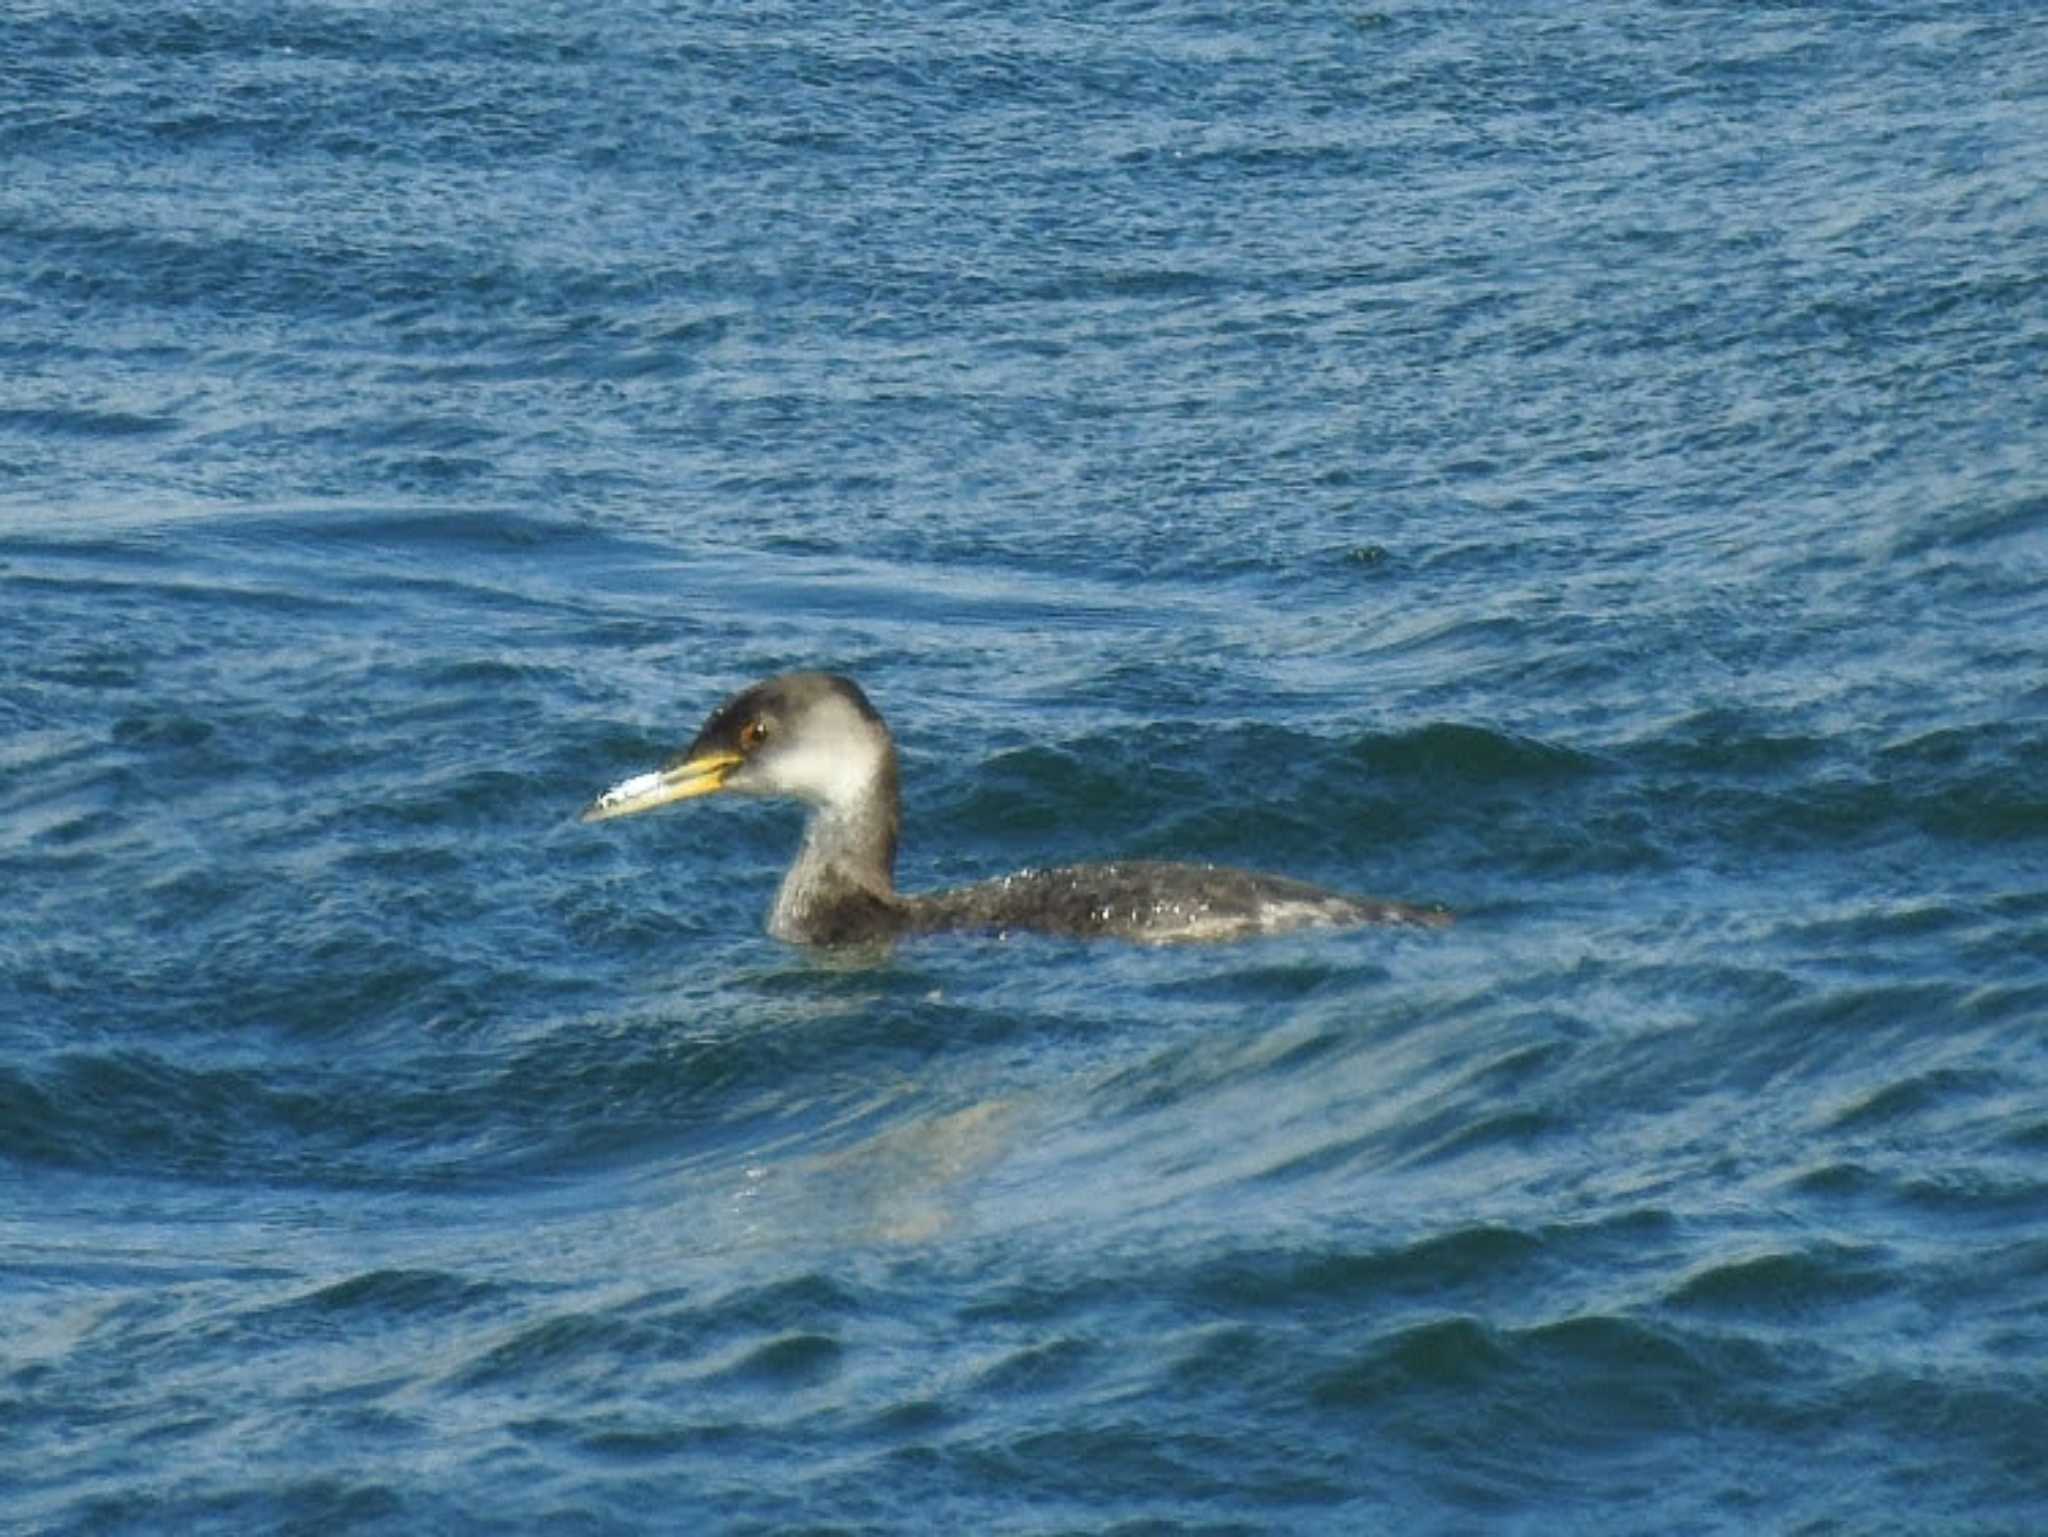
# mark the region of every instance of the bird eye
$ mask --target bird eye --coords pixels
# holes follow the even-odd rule
[[[742,750],[753,751],[767,738],[769,731],[767,723],[764,719],[757,718],[748,722],[741,730],[739,739]]]

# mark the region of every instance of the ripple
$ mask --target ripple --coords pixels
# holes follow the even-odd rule
[[[1006,1394],[1044,1392],[1068,1387],[1086,1378],[1098,1352],[1093,1343],[1079,1338],[1065,1337],[1039,1343],[1014,1351],[987,1366],[977,1376],[975,1384],[979,1390]]]
[[[2004,1087],[1990,1072],[1967,1069],[1937,1069],[1880,1087],[1840,1111],[1828,1124],[1834,1130],[1865,1130],[1908,1122],[2001,1092]]]
[[[845,1351],[841,1343],[831,1336],[799,1332],[785,1335],[752,1348],[731,1364],[711,1375],[710,1381],[782,1389],[825,1381],[838,1370]]]
[[[1688,1277],[1671,1292],[1669,1299],[1674,1306],[1737,1313],[1753,1317],[1806,1317],[1836,1306],[1858,1303],[1887,1293],[1899,1285],[1891,1255],[1871,1246],[1823,1245],[1796,1251],[1779,1251],[1711,1264]]]
[[[1419,1388],[1462,1391],[1477,1388],[1511,1368],[1512,1356],[1486,1327],[1471,1319],[1460,1318],[1417,1325],[1380,1340],[1365,1359],[1316,1379],[1308,1385],[1308,1396],[1318,1407],[1355,1409],[1379,1406]]]
[[[1215,1305],[1236,1308],[1282,1308],[1339,1297],[1354,1299],[1443,1292],[1480,1283],[1492,1284],[1513,1273],[1526,1275],[1545,1247],[1539,1238],[1509,1228],[1477,1227],[1427,1237],[1411,1244],[1367,1251],[1345,1248],[1258,1255],[1234,1255],[1205,1266],[1195,1281],[1196,1294]]]

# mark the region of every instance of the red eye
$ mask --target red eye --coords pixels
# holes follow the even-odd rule
[[[739,740],[742,751],[753,751],[768,737],[769,729],[765,720],[757,718],[745,724],[740,733]]]

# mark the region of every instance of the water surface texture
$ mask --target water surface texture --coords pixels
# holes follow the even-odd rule
[[[2040,1533],[2048,1518],[2048,27],[2012,3],[864,6],[84,2],[10,9],[0,152],[0,1528],[10,1533]],[[1091,855],[1218,860],[1459,912],[1448,931],[1311,933],[1222,949],[949,938],[851,958],[799,953],[760,932],[797,813],[716,801],[585,827],[587,798],[662,759],[730,688],[799,665],[854,673],[899,732],[910,888]]]

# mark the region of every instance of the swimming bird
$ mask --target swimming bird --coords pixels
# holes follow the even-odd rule
[[[826,945],[868,942],[941,931],[1030,932],[1078,937],[1110,936],[1148,943],[1223,940],[1306,927],[1385,923],[1438,926],[1452,921],[1444,910],[1349,897],[1296,880],[1206,864],[1122,860],[1033,870],[922,896],[897,892],[893,874],[900,829],[900,780],[897,754],[888,728],[859,686],[845,676],[803,671],[770,678],[738,692],[713,712],[690,745],[657,770],[630,778],[601,794],[581,815],[586,823],[615,818],[718,792],[794,798],[811,809],[799,851],[781,885],[768,921],[769,933],[787,942]]]

